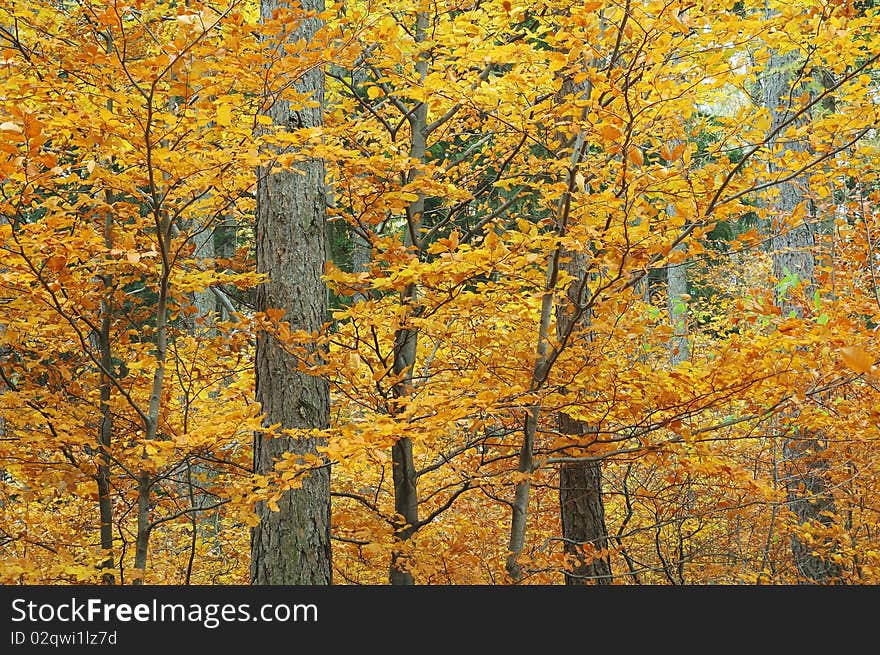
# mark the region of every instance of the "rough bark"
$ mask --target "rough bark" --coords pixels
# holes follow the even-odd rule
[[[607,550],[608,542],[602,487],[602,471],[600,462],[592,461],[562,464],[560,470],[560,512],[565,552],[575,558],[577,564],[564,573],[566,585],[603,584],[612,584],[612,571],[610,561],[607,555],[595,557],[585,555],[584,546],[588,546],[600,551]],[[572,419],[564,414],[559,414],[560,433],[585,436],[583,423]]]
[[[607,551],[608,542],[602,485],[602,465],[600,461],[562,463],[559,473],[559,491],[560,519],[564,552],[572,557],[576,564],[564,574],[566,585],[612,584],[612,571],[608,555],[594,557],[589,554],[590,550]],[[569,332],[584,340],[591,339],[589,311],[577,318],[573,311],[585,300],[581,296],[585,286],[583,282],[589,274],[589,252],[563,252],[561,268],[571,274],[574,281],[567,290],[566,301],[556,306],[556,338],[561,339]],[[572,436],[582,444],[586,435],[595,432],[588,425],[561,412],[556,415],[560,434]],[[567,77],[561,86],[559,99],[563,101],[568,96],[578,95],[588,100],[592,93],[592,85],[588,82],[577,84]],[[571,160],[572,171],[579,167],[584,147],[582,134],[575,142]],[[558,230],[564,233],[568,220],[568,202],[562,202],[559,208],[557,219]]]
[[[258,171],[256,230],[256,262],[258,272],[269,274],[269,281],[258,288],[257,311],[273,308],[283,309],[291,328],[318,332],[327,317],[327,289],[321,278],[325,261],[325,223],[326,219],[324,165],[320,160],[298,164],[299,171]],[[330,501],[330,466],[323,466],[309,473],[300,488],[286,492],[278,503],[279,511],[274,512],[261,503],[256,509],[261,522],[252,530],[251,557],[251,580],[253,584],[308,585],[331,584]],[[265,425],[280,423],[282,429],[323,428],[329,424],[329,388],[326,380],[299,372],[298,361],[270,336],[264,333],[258,336],[256,355],[256,395],[266,416]],[[314,68],[297,79],[296,91],[310,93],[319,106],[294,110],[285,100],[278,100],[267,110],[275,125],[314,127],[322,124],[323,72]],[[286,436],[274,437],[258,434],[254,444],[254,472],[268,474],[284,453],[316,455],[319,442],[314,439],[292,439]],[[320,26],[317,18],[305,19],[289,38],[310,40]],[[267,19],[282,4],[274,0],[261,0],[261,15]],[[323,0],[303,0],[303,9],[323,11]]]
[[[792,426],[782,444],[786,470],[784,476],[789,506],[799,524],[830,525],[836,512],[835,503],[825,476],[827,462],[821,454],[825,448],[823,436]],[[814,237],[810,225],[804,222],[795,226],[781,228],[772,236],[773,274],[777,281],[794,276],[803,285],[806,297],[812,297],[815,281]],[[790,89],[797,60],[795,52],[783,55],[774,54],[770,57],[763,80],[764,102],[771,112],[773,130],[791,116],[787,105],[791,96],[795,97],[805,90],[791,94]],[[841,568],[821,553],[817,554],[795,534],[792,538],[792,551],[795,564],[804,581],[814,583],[831,583],[841,576]],[[777,185],[778,196],[773,202],[773,209],[781,216],[787,216],[806,199],[805,190],[807,183],[806,179],[796,179]],[[777,288],[777,304],[784,316],[793,313],[803,317],[803,308],[792,299],[792,291],[784,283]],[[780,140],[781,151],[769,163],[770,175],[780,171],[779,161],[785,161],[785,152],[798,150],[806,147],[796,142]]]
[[[608,547],[603,495],[601,462],[597,461],[563,463],[560,468],[559,495],[561,524],[564,550],[577,563],[564,574],[566,585],[611,584],[612,572],[608,555],[595,558],[588,554],[589,550],[605,551]],[[576,282],[569,288],[567,296],[568,303],[557,305],[557,334],[560,338],[572,328],[572,308],[581,302],[577,291],[583,286]],[[581,442],[591,433],[589,426],[561,412],[556,416],[560,434],[571,436]],[[578,281],[588,274],[588,256],[583,253],[566,252],[564,258],[568,262],[562,266]],[[576,327],[582,338],[589,338],[589,316],[583,316]]]

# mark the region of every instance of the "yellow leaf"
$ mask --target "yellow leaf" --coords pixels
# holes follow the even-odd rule
[[[567,58],[561,53],[555,52],[551,52],[548,56],[548,63],[550,72],[554,72],[561,69],[565,66],[567,62]]]
[[[848,346],[840,349],[840,354],[846,365],[855,371],[861,373],[870,373],[874,372],[875,368],[873,364],[873,358],[867,353],[858,347],[852,346]]]
[[[481,406],[484,407],[488,406],[494,403],[497,398],[497,393],[493,390],[486,390],[477,394],[476,399]]]
[[[758,117],[754,120],[754,124],[755,128],[761,132],[766,132],[770,129],[771,123],[771,118],[767,115],[763,115]]]
[[[216,124],[222,127],[230,126],[232,121],[231,112],[231,106],[227,104],[221,104],[217,107],[216,118]]]
[[[692,217],[695,213],[695,207],[693,201],[687,200],[689,201],[676,201],[673,205],[676,215],[682,217]]]

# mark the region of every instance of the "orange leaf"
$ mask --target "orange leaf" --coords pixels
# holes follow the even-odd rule
[[[46,260],[46,266],[50,271],[57,272],[64,268],[67,262],[66,257],[59,255],[55,255]]]
[[[285,309],[275,308],[268,308],[265,313],[269,320],[275,322],[280,321],[285,313]]]
[[[612,125],[608,124],[604,124],[599,127],[599,133],[604,139],[608,141],[612,141],[616,140],[622,136],[622,132],[616,127]]]
[[[870,373],[874,372],[875,368],[873,364],[873,358],[867,353],[858,347],[852,346],[848,346],[840,349],[840,353],[842,358],[848,367],[859,373]]]
[[[628,155],[629,160],[633,163],[638,166],[642,166],[644,163],[644,157],[641,151],[638,147],[634,147],[629,150]]]
[[[672,162],[678,159],[683,153],[686,145],[682,143],[672,147],[670,143],[665,143],[660,150],[661,157],[667,162]]]

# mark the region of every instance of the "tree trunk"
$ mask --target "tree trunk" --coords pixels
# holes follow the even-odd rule
[[[412,444],[409,438],[403,436],[392,448],[392,461],[395,515],[399,518],[394,532],[397,543],[392,553],[389,575],[391,585],[413,585],[415,581],[408,567],[400,545],[409,540],[418,528],[418,491]],[[402,376],[401,382],[395,386],[394,395],[404,403],[411,393],[413,368],[416,360],[418,331],[402,326],[395,334],[394,361],[394,373]],[[410,157],[417,162],[424,162],[427,154],[427,127],[428,105],[420,102],[408,116],[411,132]],[[418,199],[408,206],[405,245],[419,248],[424,196],[420,193]],[[406,306],[408,315],[417,315],[420,310],[417,306],[417,288],[410,284],[401,295],[401,303]],[[415,41],[420,43],[428,39],[429,15],[421,10],[416,16]],[[421,57],[416,63],[416,70],[421,80],[427,78],[428,60]],[[413,168],[408,174],[407,183],[411,182],[422,173]]]
[[[601,461],[586,461],[561,464],[559,475],[560,518],[564,552],[572,557],[576,563],[572,569],[565,572],[565,585],[612,584],[612,573],[609,556],[592,557],[585,549],[607,551],[608,545],[603,496]],[[556,306],[556,323],[557,339],[570,331],[583,339],[591,339],[589,311],[577,319],[573,313],[583,301],[581,294],[585,286],[583,282],[589,274],[589,253],[564,251],[561,268],[571,274],[574,280],[566,294],[566,301]],[[579,442],[592,431],[589,426],[559,411],[557,418],[560,434],[575,436]],[[570,78],[565,78],[560,91],[560,101],[568,94],[578,94],[587,101],[592,96],[592,83],[575,84]],[[585,149],[582,136],[576,139],[571,158],[572,171],[577,170]],[[561,202],[557,217],[557,227],[562,234],[568,222],[567,203]]]
[[[575,558],[577,564],[564,574],[566,585],[612,584],[612,569],[607,555],[594,558],[585,555],[583,546],[590,546],[600,551],[606,550],[608,545],[602,485],[601,463],[596,461],[563,464],[560,469],[560,511],[565,552]],[[584,424],[559,413],[559,431],[564,434],[584,434]]]
[[[326,201],[323,162],[316,160],[297,164],[298,171],[271,172],[263,168],[258,172],[256,230],[256,271],[269,274],[270,280],[258,288],[257,311],[277,308],[285,310],[284,318],[294,330],[319,331],[326,319],[328,299],[324,282]],[[309,473],[301,488],[286,492],[278,503],[280,510],[273,513],[263,502],[256,508],[261,523],[252,530],[251,557],[251,580],[253,584],[331,584],[330,501],[330,470],[328,464]],[[280,423],[282,429],[323,428],[329,426],[329,388],[326,380],[299,372],[297,358],[286,352],[269,334],[258,335],[256,357],[256,396],[266,416],[265,425]],[[319,106],[292,110],[288,102],[278,99],[267,112],[276,125],[312,127],[322,125],[323,72],[315,67],[297,79],[296,91],[310,93]],[[259,474],[269,473],[285,453],[317,455],[318,440],[258,434],[254,441],[254,471]],[[317,18],[308,18],[290,36],[291,42],[311,40],[320,24]],[[276,0],[261,0],[261,16],[266,20],[281,4]],[[323,0],[303,0],[303,10],[323,11]]]
[[[560,513],[564,551],[577,562],[573,568],[565,573],[565,584],[570,585],[599,584],[612,584],[612,574],[610,560],[607,555],[594,558],[585,552],[585,548],[606,551],[608,546],[602,486],[601,461],[588,461],[563,463],[560,468],[559,495]],[[578,281],[587,275],[588,256],[584,253],[566,252],[564,258],[569,262],[562,266],[576,278],[568,291],[568,303],[557,305],[557,336],[562,337],[571,327],[571,309],[581,302],[577,292],[581,287]],[[575,436],[580,443],[591,432],[589,426],[568,416],[560,411],[557,416],[560,434]],[[576,328],[583,338],[589,338],[589,316],[584,316]]]
[[[688,338],[687,295],[687,274],[685,262],[675,264],[670,263],[666,265],[667,288],[667,307],[673,334],[669,344],[670,362],[673,367],[690,358],[690,343]],[[675,250],[684,250],[684,244],[679,244]]]
[[[110,274],[100,276],[104,292],[100,307],[101,324],[96,336],[102,370],[100,377],[100,405],[101,421],[99,435],[99,448],[95,478],[98,494],[101,548],[105,556],[98,566],[103,570],[102,584],[111,585],[115,583],[113,545],[113,509],[111,491],[110,449],[113,431],[113,415],[111,405],[112,380],[110,376],[114,374],[111,335],[113,312],[113,279]],[[103,224],[103,243],[109,252],[114,246],[112,234],[113,220],[113,212],[105,212]],[[112,37],[109,31],[105,35],[105,48],[108,53],[112,50]],[[113,205],[113,198],[110,190],[105,190],[105,199],[109,207]],[[106,106],[109,112],[113,112],[113,101],[108,99]]]
[[[824,476],[827,464],[821,453],[825,448],[822,436],[794,426],[783,441],[783,451],[786,464],[785,481],[790,509],[795,515],[799,524],[830,525],[836,512],[834,500]],[[803,316],[803,308],[791,298],[788,280],[795,280],[806,285],[805,295],[811,298],[815,284],[815,262],[813,233],[809,225],[802,223],[792,228],[783,228],[772,236],[773,274],[777,281],[784,281],[777,288],[777,303],[784,317],[792,312],[798,316]],[[769,59],[763,81],[765,106],[770,109],[772,118],[771,131],[790,117],[789,98],[798,96],[799,92],[791,93],[792,74],[797,61],[795,53],[780,55],[774,53]],[[800,574],[806,581],[814,583],[829,583],[840,577],[841,568],[821,554],[813,554],[813,548],[803,542],[796,533],[792,538],[792,551],[795,564]],[[774,204],[774,212],[782,216],[789,215],[805,198],[806,179],[802,178],[785,182],[777,186],[778,198]],[[780,171],[774,161],[785,161],[785,150],[794,151],[804,148],[799,143],[786,140],[782,146],[784,150],[770,161],[769,168],[771,175]]]
[[[193,292],[192,297],[196,312],[191,318],[190,327],[193,333],[198,324],[212,329],[217,319],[216,315],[218,302],[210,287],[202,290]],[[193,232],[192,240],[194,247],[193,257],[198,260],[211,261],[218,255],[215,253],[213,229],[211,225],[193,225],[189,226]]]
[[[99,451],[96,475],[99,508],[101,548],[106,557],[98,566],[105,571],[102,575],[102,583],[109,585],[115,583],[113,548],[113,513],[110,482],[111,478],[109,451],[111,445],[113,425],[113,417],[110,404],[111,394],[111,380],[109,376],[113,370],[113,361],[111,345],[112,303],[112,278],[108,276],[101,276],[106,295],[101,302],[101,322],[98,341],[101,364],[104,370],[101,374],[100,393],[101,420],[99,442]],[[110,236],[112,218],[108,215],[105,219],[104,232],[105,244],[109,249],[113,245]]]
[[[149,472],[141,472],[137,477],[137,529],[135,547],[135,566],[136,572],[132,584],[141,585],[145,583],[146,571],[149,553],[149,545],[152,527],[150,519],[150,508],[151,478]]]

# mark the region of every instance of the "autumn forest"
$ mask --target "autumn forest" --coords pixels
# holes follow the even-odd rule
[[[872,0],[325,0],[34,0],[0,5],[0,580],[1,584],[344,585],[880,585],[880,33],[880,7]]]

